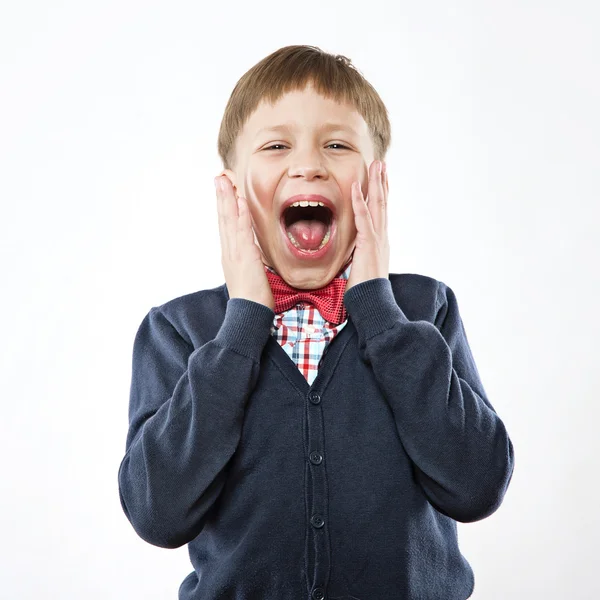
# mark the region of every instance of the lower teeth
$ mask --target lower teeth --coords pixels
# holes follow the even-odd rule
[[[305,249],[301,248],[300,244],[295,240],[290,231],[287,231],[287,235],[290,240],[294,246],[304,252],[313,253],[318,251],[323,248],[330,238],[331,234],[331,228],[329,228],[322,241],[318,248],[313,250]]]

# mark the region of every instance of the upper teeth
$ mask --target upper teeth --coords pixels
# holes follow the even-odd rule
[[[293,207],[305,207],[309,206],[313,207],[320,206],[325,206],[323,202],[303,201],[298,201],[288,206]]]

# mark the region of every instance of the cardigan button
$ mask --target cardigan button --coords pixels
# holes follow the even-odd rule
[[[323,588],[317,587],[313,589],[312,594],[312,598],[315,600],[324,600],[325,598],[325,594]]]
[[[311,519],[311,524],[316,528],[320,528],[324,526],[324,521],[320,516],[316,515],[314,515]]]
[[[322,455],[318,452],[315,451],[310,453],[310,460],[313,464],[317,465],[321,463],[323,459]]]
[[[311,392],[309,395],[309,397],[310,401],[314,404],[319,404],[321,400],[321,399],[320,395],[316,392]]]

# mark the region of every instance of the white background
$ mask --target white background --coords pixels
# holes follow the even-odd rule
[[[390,193],[391,272],[418,272],[444,281],[455,291],[470,343],[488,396],[506,425],[515,447],[516,470],[502,507],[485,521],[459,526],[460,546],[476,573],[475,600],[598,599],[599,395],[598,343],[600,142],[599,9],[591,1],[417,2],[238,2],[72,1],[3,3],[0,15],[0,142],[2,366],[0,596],[12,599],[175,599],[180,582],[192,570],[186,548],[165,551],[139,539],[121,509],[116,474],[124,454],[133,338],[147,310],[177,296],[223,284],[213,177],[218,173],[217,134],[225,104],[237,79],[260,59],[281,46],[301,43],[348,56],[380,93],[390,112],[394,138],[388,158]]]

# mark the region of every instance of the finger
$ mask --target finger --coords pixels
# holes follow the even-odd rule
[[[372,199],[376,192],[374,187],[377,174],[377,162],[375,159],[370,165],[368,171],[367,196],[366,201],[368,206],[370,204]]]
[[[382,198],[381,215],[382,219],[380,232],[384,235],[387,231],[388,221],[388,205],[389,187],[387,179],[387,165],[385,161],[382,161],[381,189]]]
[[[383,164],[384,185],[384,189],[386,196],[386,203],[389,192],[389,185],[387,168],[387,164],[385,161]]]
[[[367,203],[368,208],[370,212],[371,218],[372,223],[373,221],[373,226],[375,229],[376,223],[374,220],[374,213],[371,207],[376,203],[377,191],[376,184],[376,180],[378,176],[377,169],[377,160],[373,160],[368,169]]]
[[[382,234],[386,226],[386,199],[384,194],[382,161],[375,160],[371,165],[369,179],[369,208],[373,223],[374,230],[378,235]]]
[[[232,256],[231,252],[235,252],[237,244],[236,241],[237,234],[236,233],[238,222],[238,209],[234,191],[228,178],[223,176],[218,176],[215,181],[217,192],[217,206],[219,218],[219,229],[223,253],[228,259]]]
[[[222,197],[223,192],[221,182],[222,177],[218,176],[214,178],[217,205],[219,234],[221,245],[222,257],[228,255],[228,241],[226,219],[224,203]]]
[[[235,191],[228,177],[222,175],[220,178],[221,191],[221,195],[223,202],[222,206],[224,211],[225,216],[229,217],[233,222],[237,222],[237,217],[239,216],[237,200]]]
[[[239,196],[237,200],[239,217],[237,230],[241,240],[245,243],[254,243],[254,234],[252,226],[250,212],[246,198]]]
[[[373,224],[369,208],[363,196],[359,180],[352,183],[352,192],[353,208],[355,216],[355,222],[358,234],[368,236],[374,234]]]
[[[386,232],[388,228],[388,223],[389,201],[388,202],[389,195],[389,184],[387,168],[387,164],[384,163],[384,187],[386,202],[386,206],[388,206],[388,209],[386,209]]]
[[[235,216],[232,217],[232,221],[229,229],[231,233],[230,242],[230,248],[234,251],[235,260],[241,260],[248,259],[251,255],[251,249],[254,244],[256,239],[252,223],[252,218],[247,199],[241,195],[237,195],[234,187],[228,178],[224,178],[225,196],[230,198],[230,204],[235,210]]]

